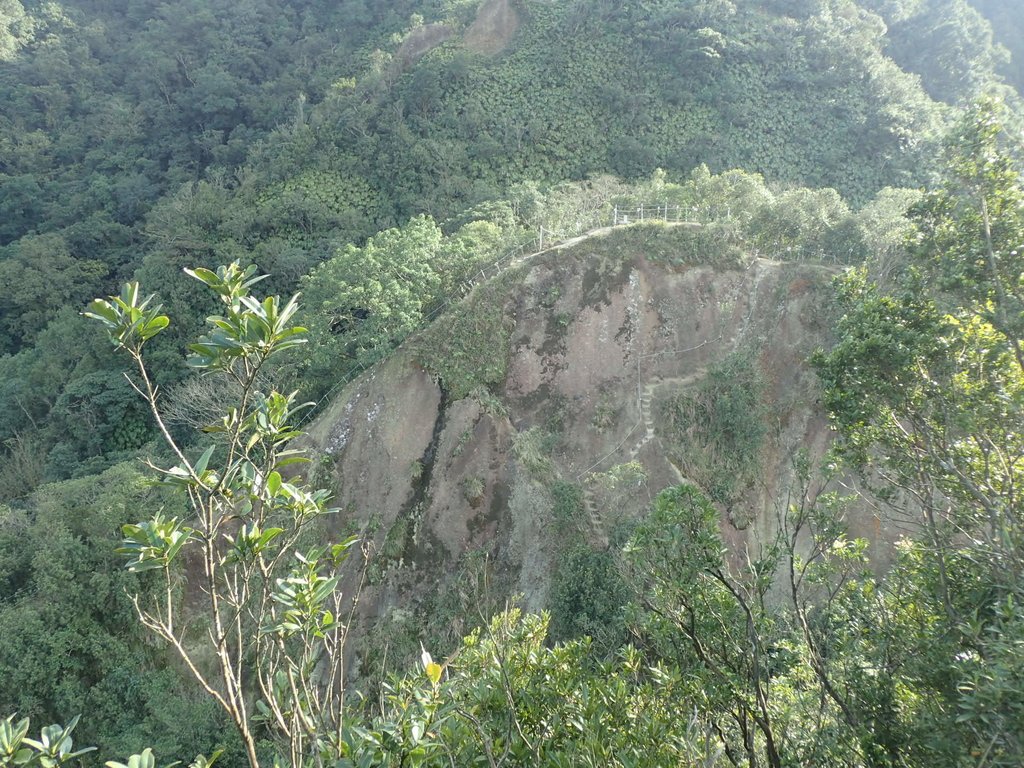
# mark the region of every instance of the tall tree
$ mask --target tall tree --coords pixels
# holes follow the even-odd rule
[[[862,468],[865,480],[896,514],[917,516],[924,535],[919,543],[908,543],[900,567],[888,580],[887,591],[914,594],[916,617],[900,610],[888,628],[880,622],[877,648],[902,646],[907,685],[936,697],[929,718],[944,736],[918,742],[939,759],[950,761],[969,755],[981,765],[1015,765],[1024,760],[1024,705],[1014,680],[1024,672],[1019,654],[1010,650],[1024,627],[1022,580],[1024,573],[1024,525],[1020,515],[1019,490],[1024,479],[1024,360],[1021,356],[1022,192],[1021,176],[998,146],[1000,132],[992,105],[984,105],[958,127],[951,140],[950,181],[946,189],[927,197],[912,213],[918,229],[911,242],[911,262],[904,284],[881,289],[860,272],[845,278],[841,300],[845,314],[837,325],[838,345],[817,359],[828,407],[841,436],[840,449],[852,466]]]

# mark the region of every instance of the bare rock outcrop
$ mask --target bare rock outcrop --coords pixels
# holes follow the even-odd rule
[[[436,377],[423,370],[410,344],[344,391],[313,427],[311,441],[330,466],[343,515],[338,526],[361,530],[378,554],[362,604],[367,619],[431,599],[465,559],[484,552],[493,575],[492,589],[521,594],[528,609],[546,606],[551,576],[564,543],[565,520],[559,520],[559,493],[573,488],[583,502],[574,523],[580,541],[607,548],[617,528],[642,515],[660,489],[686,480],[707,484],[706,457],[691,456],[667,415],[679,399],[702,390],[709,374],[740,354],[757,371],[763,408],[749,416],[765,420],[753,463],[720,502],[722,533],[738,561],[773,535],[794,477],[794,457],[822,458],[832,439],[807,358],[815,348],[828,344],[827,311],[834,269],[751,257],[715,265],[688,264],[672,252],[686,234],[661,227],[635,227],[586,240],[570,248],[541,255],[520,266],[502,295],[511,333],[507,338],[482,338],[474,342],[505,362],[507,374],[500,384],[453,403]],[[869,508],[851,512],[852,533],[873,538],[890,536]]]

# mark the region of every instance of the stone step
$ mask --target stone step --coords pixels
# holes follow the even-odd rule
[[[584,489],[583,500],[584,507],[588,520],[588,524],[587,539],[591,545],[601,548],[607,548],[609,542],[607,536],[604,532],[604,526],[599,514],[598,515],[596,504],[591,493],[588,489]]]

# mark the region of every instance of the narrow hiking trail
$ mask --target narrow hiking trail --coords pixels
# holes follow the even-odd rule
[[[518,257],[511,261],[516,262],[522,262],[544,254],[570,248],[593,238],[605,236],[618,229],[652,223],[656,223],[662,226],[674,228],[681,227],[689,227],[693,228],[700,227],[701,223],[684,221],[666,221],[654,218],[643,221],[624,222],[596,228],[589,230],[569,239],[558,241],[554,244],[529,254]]]

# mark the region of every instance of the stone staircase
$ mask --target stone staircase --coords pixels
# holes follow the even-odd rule
[[[692,386],[701,380],[706,372],[703,367],[686,376],[665,378],[647,383],[641,391],[639,400],[640,412],[640,423],[644,430],[641,436],[628,453],[630,461],[635,460],[646,445],[654,439],[655,433],[653,407],[653,400],[655,392],[660,389],[670,388],[678,391]]]
[[[700,381],[705,376],[705,369],[701,368],[684,377],[665,378],[649,382],[640,390],[639,405],[640,412],[638,424],[642,429],[640,436],[628,451],[628,461],[636,461],[642,451],[656,436],[653,409],[653,400],[656,391],[663,388],[684,389]],[[583,485],[583,502],[586,519],[586,539],[591,546],[600,549],[607,549],[609,542],[604,522],[597,506],[594,492],[589,481]],[[676,464],[664,457],[679,484],[694,482],[685,476]]]
[[[586,527],[585,536],[590,546],[596,549],[604,550],[608,548],[609,542],[603,521],[598,511],[593,491],[589,482],[583,486],[583,503],[586,516]]]
[[[642,388],[639,400],[640,412],[640,424],[644,430],[637,443],[629,450],[629,461],[635,461],[642,449],[655,438],[655,431],[652,408],[654,391],[665,382],[650,382]]]

